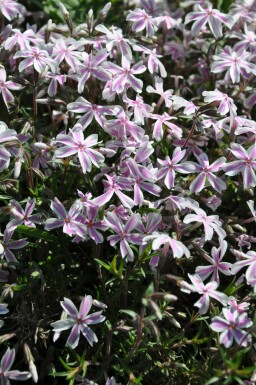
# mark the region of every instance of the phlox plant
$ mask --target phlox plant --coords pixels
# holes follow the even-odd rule
[[[108,3],[77,0],[65,2],[0,0],[0,185],[0,380],[2,385],[23,381],[28,384],[110,385],[187,384],[255,384],[255,357],[256,235],[255,231],[256,143],[256,2],[252,0],[217,1],[113,0]]]

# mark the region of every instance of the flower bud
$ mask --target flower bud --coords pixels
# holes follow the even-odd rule
[[[65,18],[69,17],[69,13],[63,3],[60,2],[59,5],[60,10],[64,17]]]

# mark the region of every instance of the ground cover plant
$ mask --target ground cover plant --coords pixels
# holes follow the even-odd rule
[[[256,289],[256,214],[254,194],[256,183],[256,87],[256,4],[254,0],[169,2],[149,0],[127,2],[37,1],[0,0],[0,205],[0,279],[1,291],[0,314],[0,377],[2,385],[23,383],[85,385],[241,384],[253,385],[256,380],[255,303]]]

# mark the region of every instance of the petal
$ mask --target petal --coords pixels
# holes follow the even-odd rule
[[[83,319],[87,315],[90,310],[92,306],[92,297],[89,295],[85,295],[85,296],[82,301],[80,306],[79,313],[79,317]]]

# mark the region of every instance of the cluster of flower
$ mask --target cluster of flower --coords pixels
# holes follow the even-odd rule
[[[51,136],[39,131],[31,133],[0,122],[0,172],[12,172],[15,179],[19,178],[25,165],[30,164],[29,188],[33,188],[33,178],[40,177],[46,180],[67,173],[67,168],[72,169],[81,179],[86,189],[73,194],[71,207],[55,197],[49,205],[55,216],[45,218],[35,198],[26,197],[26,208],[13,198],[9,203],[10,220],[5,226],[0,254],[9,263],[19,263],[12,251],[27,247],[28,239],[11,240],[19,225],[43,228],[48,232],[60,227],[76,244],[92,240],[96,244],[107,242],[116,249],[127,263],[131,263],[151,244],[153,255],[150,263],[153,269],[157,269],[162,256],[167,254],[174,258],[190,257],[198,247],[207,264],[196,267],[194,274],[189,274],[192,285],[182,280],[179,284],[183,292],[200,294],[200,299],[194,304],[202,315],[208,311],[211,299],[217,300],[223,307],[219,316],[212,318],[210,328],[220,334],[220,343],[229,348],[235,342],[241,346],[247,346],[252,340],[250,329],[252,322],[247,313],[251,302],[241,302],[217,290],[221,282],[220,273],[229,277],[243,271],[237,282],[244,281],[253,294],[256,288],[256,251],[249,250],[256,239],[245,232],[234,238],[231,224],[220,215],[212,214],[221,206],[223,194],[230,184],[239,189],[248,190],[256,186],[256,125],[251,116],[251,110],[256,102],[256,94],[252,87],[256,76],[256,36],[251,28],[256,16],[256,2],[237,0],[226,15],[213,7],[208,0],[189,1],[172,13],[162,2],[141,0],[139,8],[126,12],[127,32],[115,27],[108,28],[103,24],[110,7],[108,3],[95,21],[90,10],[86,24],[74,26],[68,12],[61,3],[61,10],[68,25],[55,26],[51,21],[39,30],[34,26],[15,28],[7,23],[0,33],[1,61],[0,88],[4,103],[11,114],[18,100],[11,91],[19,91],[20,107],[27,93],[32,88],[34,121],[38,118],[38,107],[50,112],[50,120],[58,129],[58,118],[65,129]],[[72,329],[66,344],[73,348],[78,346],[80,331],[92,346],[98,338],[88,325],[100,323],[105,319],[101,311],[87,315],[92,305],[107,307],[87,294],[82,301],[79,312],[70,299],[66,298],[60,303],[68,317],[52,323],[55,341],[62,330]],[[0,0],[0,14],[9,22],[15,18],[16,26],[27,16],[25,8],[13,0]],[[28,378],[30,374],[8,371],[14,361],[14,350],[7,350],[1,362],[1,378],[22,380]],[[253,216],[242,223],[256,220],[253,202],[248,200],[248,206]],[[8,280],[8,273],[2,269],[0,278],[3,283]],[[193,63],[192,72],[184,70],[188,61]],[[8,313],[7,305],[2,303],[0,314]],[[232,252],[227,262],[223,261],[232,244]],[[208,245],[214,245],[209,256]],[[171,81],[174,89],[166,89]],[[109,379],[107,384],[114,383],[115,379]],[[58,105],[58,111],[50,109]],[[199,58],[199,52],[206,53]]]

